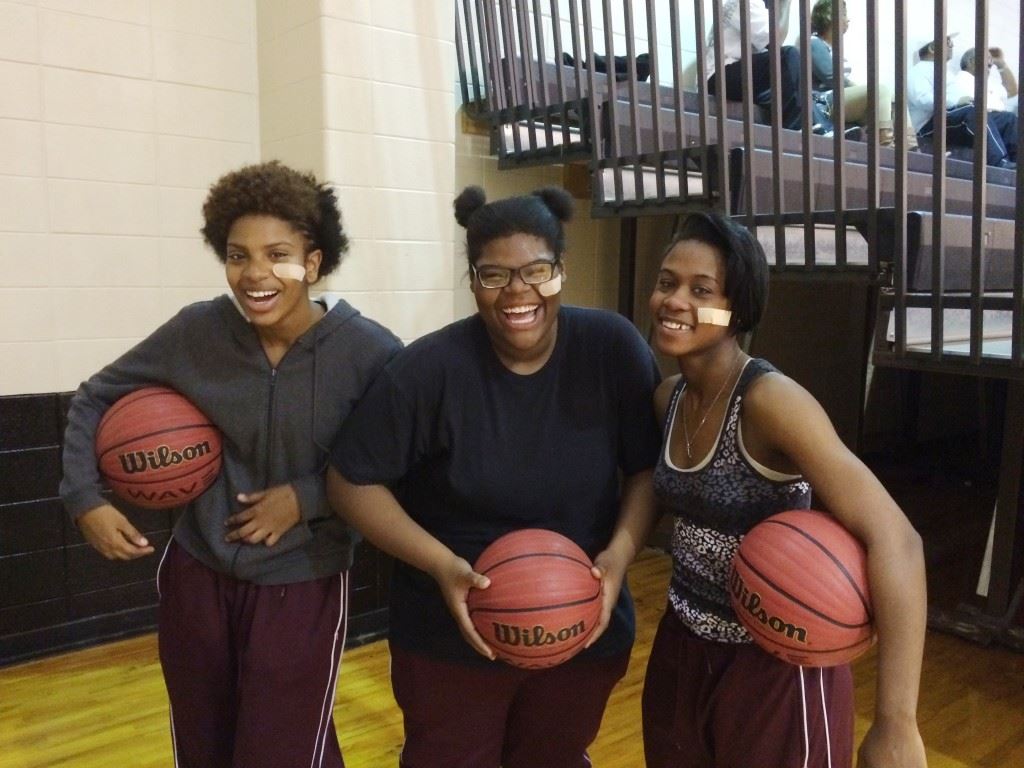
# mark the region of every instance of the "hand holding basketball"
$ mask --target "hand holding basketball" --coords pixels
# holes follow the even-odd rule
[[[446,560],[431,574],[439,586],[443,597],[464,638],[477,652],[491,660],[495,659],[495,654],[477,631],[470,617],[467,601],[471,589],[486,590],[490,585],[490,581],[487,577],[475,572],[467,560],[453,555]]]
[[[609,550],[604,550],[594,558],[594,564],[591,570],[592,575],[601,581],[602,599],[601,613],[593,632],[589,637],[584,647],[588,648],[594,644],[604,632],[610,622],[611,616],[618,599],[625,576],[628,563],[623,563]]]
[[[154,549],[145,537],[141,535],[122,513],[111,505],[105,504],[88,511],[77,519],[77,524],[83,536],[89,544],[108,560],[132,560],[152,553]]]
[[[224,525],[232,528],[224,539],[229,542],[241,540],[249,544],[263,544],[268,547],[273,547],[283,535],[300,521],[301,515],[297,494],[292,484],[285,484],[261,491],[238,495],[238,502],[251,505],[244,510],[228,518]]]

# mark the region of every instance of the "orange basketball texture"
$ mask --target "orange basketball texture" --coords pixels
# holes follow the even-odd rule
[[[545,529],[524,529],[506,534],[489,545],[477,560],[473,570],[490,578],[491,585],[485,590],[470,589],[468,604],[470,616],[477,630],[500,659],[517,667],[539,669],[563,663],[581,651],[597,624],[602,606],[600,581],[591,575],[592,561],[581,548],[563,535]]]
[[[743,539],[733,560],[730,578],[730,597],[737,616],[759,645],[770,653],[793,664],[822,667],[848,663],[870,647],[874,639],[865,550],[858,540],[830,515],[810,510],[793,510],[772,516],[755,526]]]
[[[105,413],[98,427],[95,439],[96,454],[101,474],[115,494],[125,501],[144,508],[163,509],[181,505],[196,498],[214,482],[220,470],[222,444],[220,432],[191,402],[172,389],[154,386],[137,390],[121,398]]]

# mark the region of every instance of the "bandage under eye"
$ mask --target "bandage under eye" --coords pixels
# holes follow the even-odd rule
[[[274,264],[272,268],[273,274],[280,279],[289,279],[297,281],[304,281],[306,276],[306,270],[303,266],[296,264],[283,262]]]
[[[699,323],[727,327],[730,325],[731,317],[731,311],[717,308],[703,307],[697,308],[697,318]]]
[[[540,295],[546,298],[556,295],[562,290],[562,285],[563,279],[561,274],[556,274],[554,277],[547,281],[537,285],[537,290]]]

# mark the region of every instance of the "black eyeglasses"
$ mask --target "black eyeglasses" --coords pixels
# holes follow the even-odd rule
[[[524,284],[532,285],[544,283],[554,278],[559,261],[539,260],[525,265],[517,269],[508,268],[494,265],[471,266],[472,274],[482,287],[495,289],[507,287],[510,283],[514,274],[518,274]]]

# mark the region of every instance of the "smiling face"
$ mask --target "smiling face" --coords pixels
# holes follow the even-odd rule
[[[560,298],[558,293],[546,297],[539,291],[544,284],[531,285],[524,283],[520,274],[512,274],[509,284],[502,288],[485,288],[474,276],[472,287],[479,313],[485,325],[496,352],[504,364],[512,370],[527,371],[541,367],[554,347]],[[552,261],[554,257],[544,240],[532,235],[516,234],[491,240],[481,250],[479,257],[473,266],[478,270],[488,267],[502,267],[515,270],[540,260]],[[560,276],[563,268],[559,265],[555,273]]]
[[[308,245],[306,237],[285,220],[269,215],[247,215],[236,219],[229,230],[226,254],[225,268],[227,281],[239,304],[258,332],[285,333],[299,328],[310,319],[309,284],[316,281],[320,262],[320,250],[307,252]],[[274,265],[293,265],[301,270],[304,279],[297,280],[287,276],[288,267],[275,274]]]
[[[677,357],[709,348],[730,335],[730,328],[698,322],[698,309],[703,307],[729,310],[730,303],[725,292],[726,265],[723,257],[716,248],[696,240],[682,240],[669,251],[663,260],[654,290],[650,299],[650,308],[654,325],[653,344],[661,353]]]

